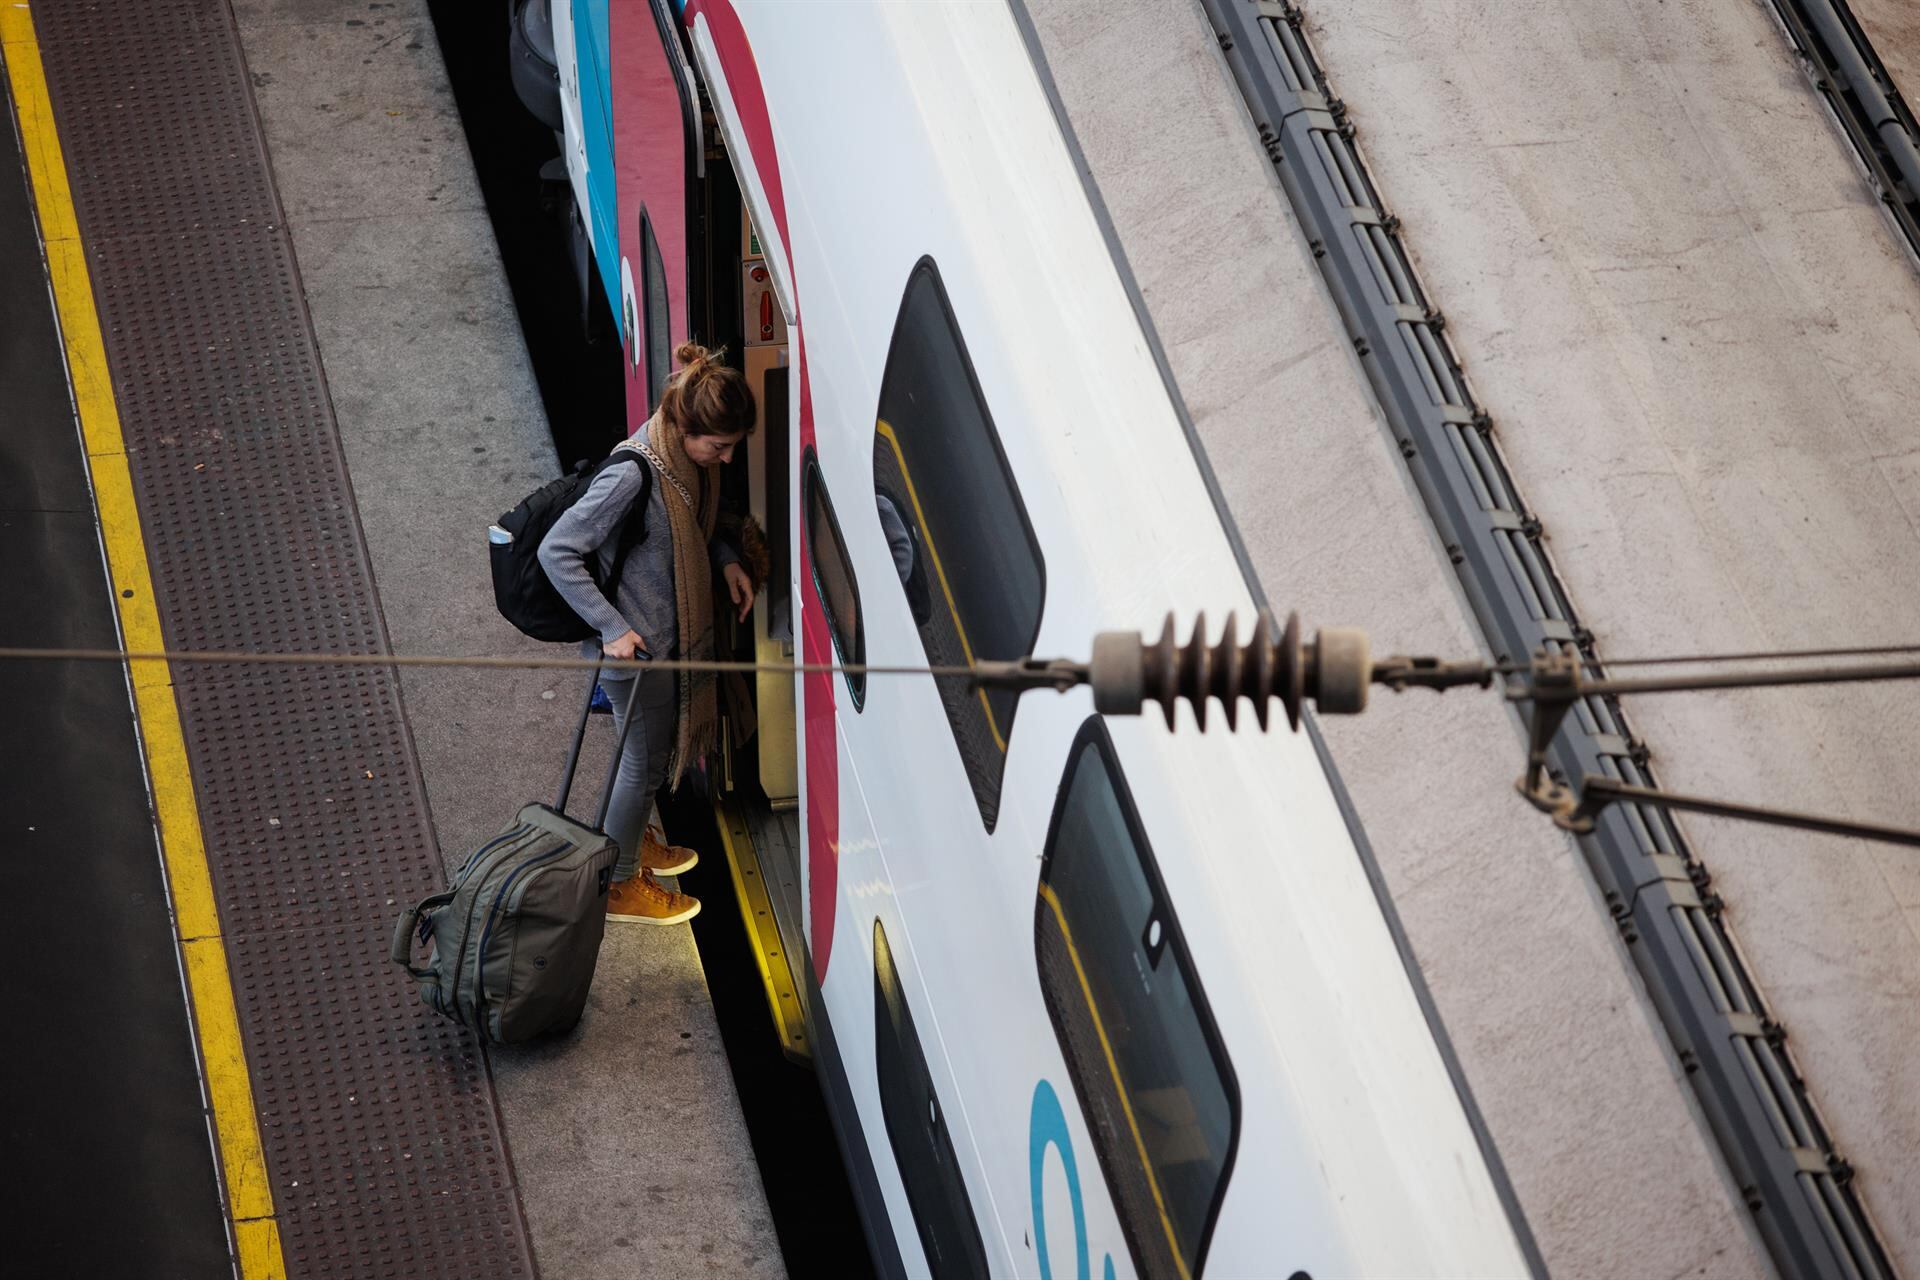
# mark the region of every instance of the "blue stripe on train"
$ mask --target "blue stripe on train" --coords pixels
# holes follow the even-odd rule
[[[572,0],[576,60],[587,167],[586,181],[594,258],[617,332],[621,323],[620,257],[610,84],[609,0]]]

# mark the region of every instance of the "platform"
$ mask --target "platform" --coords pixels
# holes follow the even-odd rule
[[[0,1079],[10,1105],[3,1138],[10,1162],[6,1183],[17,1259],[47,1259],[69,1274],[111,1274],[133,1253],[162,1274],[211,1275],[228,1265],[229,1242],[163,871],[125,672],[113,666],[0,664],[0,706],[7,707],[7,732],[0,736],[0,795],[10,875],[32,912],[0,942],[9,972],[22,976],[58,971],[61,981],[19,980],[5,1001],[9,1019],[33,1045],[5,1054]],[[0,133],[0,262],[9,285],[0,296],[0,543],[0,646],[118,648],[114,598],[106,576],[83,443],[76,428],[52,297],[47,289],[23,158],[10,122]],[[114,1233],[69,1230],[73,1204],[121,1205]]]
[[[239,1225],[240,1275],[780,1275],[783,1265],[689,932],[611,928],[587,1018],[572,1036],[527,1050],[486,1052],[419,1003],[384,949],[399,904],[443,882],[444,863],[554,784],[579,681],[454,671],[378,674],[178,666],[134,672],[154,795],[192,783],[182,813],[205,836],[193,850],[158,800],[168,868],[198,857],[218,912],[169,930],[123,672],[100,666],[39,690],[49,713],[88,714],[105,728],[89,759],[34,759],[21,791],[61,795],[61,769],[87,771],[103,798],[57,832],[62,845],[107,846],[126,861],[92,918],[116,937],[72,988],[44,993],[49,1009],[112,996],[151,1019],[72,1048],[153,1082],[149,1097],[95,1108],[99,1137],[72,1159],[95,1183],[35,1221],[46,1249],[89,1233],[104,1275],[154,1260],[147,1231],[104,1233],[74,1218],[114,1185],[165,1186],[178,1274],[210,1274],[229,1265],[214,1151]],[[47,114],[20,110],[41,206],[72,211],[50,231],[68,361],[74,371],[122,626],[129,639],[195,648],[496,653],[532,652],[493,612],[479,535],[557,465],[425,5],[198,0],[107,7],[42,0],[5,14],[6,55],[17,102],[43,66]],[[63,387],[38,392],[48,456],[68,445],[67,473],[30,467],[34,486],[0,499],[57,557],[10,560],[8,587],[41,589],[56,623],[16,637],[23,643],[111,643],[113,625]],[[9,290],[8,364],[49,369],[47,320],[29,347],[38,289]],[[46,890],[71,923],[105,871],[93,863]],[[8,259],[39,274],[38,248],[0,194]],[[225,991],[238,1043],[208,1044],[204,1003]],[[212,1102],[212,1143],[186,1029],[195,1008]],[[160,711],[176,716],[183,753],[157,751]],[[69,1074],[67,1089],[115,1099],[129,1088]],[[59,582],[29,583],[25,563],[72,567]],[[111,506],[110,465],[118,465],[133,505]],[[183,1003],[177,952],[184,937],[193,1005]],[[153,596],[128,595],[134,569],[151,573]]]

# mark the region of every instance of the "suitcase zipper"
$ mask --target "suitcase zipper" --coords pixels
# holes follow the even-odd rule
[[[554,869],[550,864],[536,869],[522,881],[516,890],[511,901],[506,904],[505,913],[509,917],[517,915],[533,883],[541,876]],[[581,848],[579,844],[569,845],[569,851]]]
[[[515,881],[536,866],[575,850],[578,846],[569,841],[561,846],[523,864],[512,871],[497,892],[492,906],[489,911],[476,954],[476,980],[473,1005],[476,1021],[482,1020],[484,1007],[492,1002],[486,998],[483,979],[484,957],[495,921],[499,916],[503,900]]]
[[[451,881],[456,882],[472,868],[477,862],[503,843],[519,837],[528,829],[525,825],[521,825],[497,837],[474,852],[468,858],[454,873]]]
[[[528,824],[521,824],[513,830],[502,835],[481,848],[470,858],[460,874],[479,873],[484,863],[484,856],[498,853],[501,847],[528,834],[533,828]],[[468,941],[471,937],[471,926],[472,914],[469,909],[464,918],[448,999],[452,1000],[457,1010],[461,979],[464,972]]]
[[[517,915],[530,888],[539,877],[555,868],[551,866],[542,866],[524,879],[515,891],[512,899],[506,904],[504,914],[510,918]]]

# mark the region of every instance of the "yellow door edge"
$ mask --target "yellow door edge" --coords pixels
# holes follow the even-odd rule
[[[775,1031],[789,1060],[810,1065],[813,1056],[806,1028],[804,1007],[788,952],[775,915],[751,833],[741,812],[717,796],[714,803],[716,824],[720,832],[730,874],[750,946],[758,966]]]

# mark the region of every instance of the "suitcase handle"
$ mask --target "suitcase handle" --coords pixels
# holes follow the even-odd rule
[[[574,734],[553,807],[555,812],[564,814],[582,749],[592,707],[593,695],[598,685],[600,668],[597,664],[589,676],[586,696]]]
[[[391,959],[404,966],[414,978],[424,981],[434,977],[434,970],[415,966],[411,960],[412,936],[421,916],[427,912],[450,903],[456,894],[450,890],[430,895],[402,913],[397,923],[391,946]]]
[[[600,669],[597,665],[587,682],[586,697],[574,735],[553,808],[555,812],[564,815],[579,761],[591,712],[593,695],[598,685]],[[632,731],[638,694],[644,673],[635,670],[627,700],[624,717],[625,728],[616,742],[602,790],[599,810],[593,825],[597,829],[603,829],[626,738]]]

